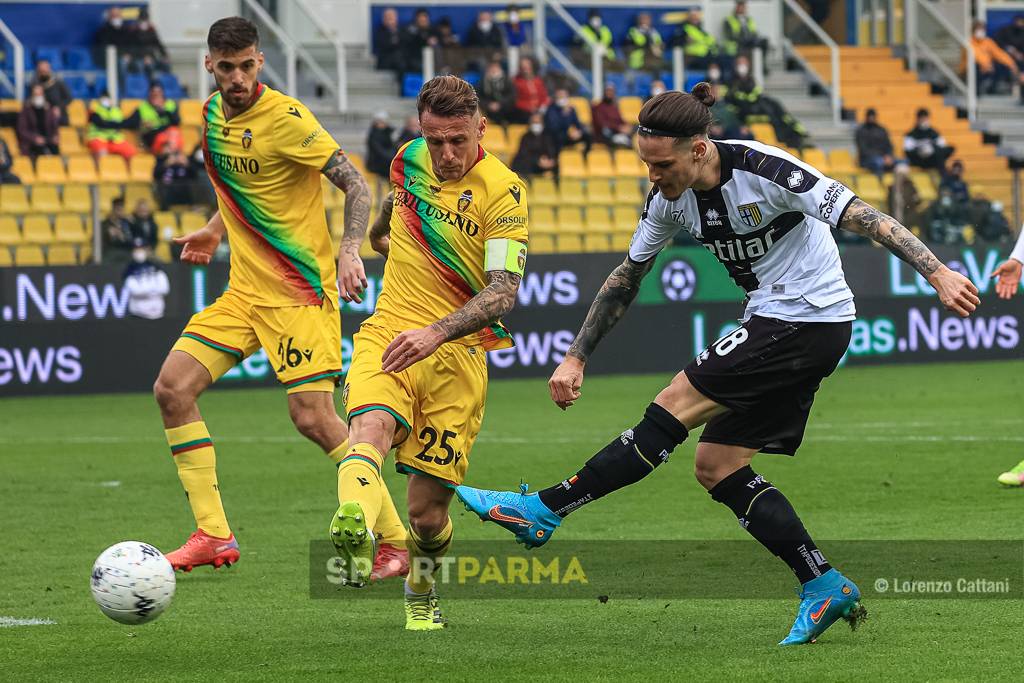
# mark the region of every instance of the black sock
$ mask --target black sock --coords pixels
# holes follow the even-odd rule
[[[668,458],[670,453],[687,438],[688,429],[669,412],[657,404],[651,403],[646,410],[644,417],[636,427],[623,433],[589,460],[577,474],[556,485],[538,492],[541,501],[557,515],[564,517],[576,509],[613,491],[639,481]]]
[[[744,466],[721,481],[708,492],[713,499],[728,506],[738,518],[740,525],[773,554],[786,563],[802,584],[826,573],[831,567],[813,541],[786,497],[768,481],[753,471],[750,466]]]

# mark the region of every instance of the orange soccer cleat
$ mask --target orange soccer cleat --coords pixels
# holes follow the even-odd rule
[[[407,550],[387,543],[381,543],[375,556],[370,578],[375,581],[396,577],[405,577],[409,571],[409,559]]]
[[[233,534],[228,538],[224,539],[211,536],[198,528],[189,538],[184,545],[172,552],[165,554],[174,569],[189,572],[195,567],[209,565],[218,568],[236,563],[240,559],[239,546]]]

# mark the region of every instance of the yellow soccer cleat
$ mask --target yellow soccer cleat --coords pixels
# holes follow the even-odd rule
[[[437,596],[435,591],[432,587],[430,592],[425,594],[411,593],[406,586],[405,598],[406,630],[417,631],[424,631],[439,630],[445,628],[447,624],[439,609]]]
[[[1021,461],[1012,469],[999,475],[998,482],[1006,486],[1015,487],[1019,487],[1024,486],[1024,461]]]

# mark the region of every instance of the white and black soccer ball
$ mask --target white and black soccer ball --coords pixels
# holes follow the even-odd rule
[[[174,595],[176,583],[175,574],[171,564],[159,550],[146,543],[135,541],[126,541],[114,545],[104,551],[94,563],[91,576],[91,593],[102,612],[119,623],[136,625],[154,620],[168,607]]]
[[[696,273],[690,264],[684,260],[676,259],[666,264],[661,273],[661,279],[663,294],[671,301],[687,301],[693,296],[697,283],[697,277]]]

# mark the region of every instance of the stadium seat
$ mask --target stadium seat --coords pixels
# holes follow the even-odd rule
[[[586,203],[586,199],[582,180],[578,178],[567,178],[563,176],[559,183],[559,191],[560,205],[568,205],[581,206]]]
[[[196,212],[191,211],[182,213],[179,217],[180,219],[180,230],[181,234],[187,234],[203,228],[209,220],[205,215]]]
[[[617,252],[626,252],[630,245],[633,236],[633,232],[627,232],[617,231],[611,234],[611,250]]]
[[[587,168],[589,177],[594,178],[613,178],[617,176],[616,169],[611,152],[607,149],[602,147],[595,147],[590,152],[587,159]]]
[[[98,170],[99,178],[104,182],[123,183],[129,181],[127,166],[123,157],[112,154],[107,154],[98,158]]]
[[[31,244],[49,244],[54,241],[54,237],[49,218],[45,216],[32,214],[25,217],[22,227],[22,234],[23,242]]]
[[[14,265],[19,267],[42,266],[46,265],[45,257],[42,248],[37,245],[23,245],[15,246],[14,257]]]
[[[774,129],[772,125],[768,123],[755,123],[750,125],[751,132],[756,140],[764,144],[773,145],[777,145],[778,141]]]
[[[861,173],[856,176],[856,193],[867,203],[876,206],[883,206],[887,196],[886,192],[877,176],[867,173]]]
[[[414,98],[418,95],[419,91],[422,87],[424,82],[422,74],[411,72],[405,73],[402,79],[402,97]]]
[[[558,210],[557,217],[557,234],[572,233],[581,233],[587,230],[580,208],[575,206],[563,206]]]
[[[0,127],[0,136],[6,143],[13,158],[16,157],[20,154],[20,150],[17,139],[15,129],[12,127]]]
[[[56,242],[68,244],[77,244],[89,241],[91,237],[85,228],[80,214],[64,213],[57,216],[55,222],[55,233],[54,237]]]
[[[77,130],[69,126],[62,126],[59,130],[59,147],[62,155],[67,156],[84,153],[87,151],[83,146]]]
[[[636,178],[640,177],[644,178],[648,177],[648,170],[646,166],[639,158],[634,150],[628,149],[615,149],[613,155],[617,177],[622,178]]]
[[[856,174],[859,170],[851,153],[848,149],[838,148],[840,149],[833,149],[829,154],[829,164],[833,177],[838,176],[847,176]]]
[[[91,156],[73,156],[68,159],[68,167],[67,174],[69,182],[90,184],[98,182],[99,178],[96,170],[96,166],[95,162]]]
[[[100,182],[97,186],[99,208],[100,214],[105,215],[110,211],[112,200],[123,195],[123,189],[120,184],[105,182]]]
[[[585,187],[586,200],[588,204],[609,206],[616,203],[611,186],[607,180],[592,177],[588,181]]]
[[[130,117],[136,110],[148,93],[148,84],[147,87],[147,92],[140,97],[133,97],[122,93],[122,98],[119,103],[119,105],[125,118]]]
[[[87,125],[88,121],[88,117],[84,100],[80,99],[76,99],[69,103],[67,110],[69,123],[72,128],[81,129]]]
[[[635,125],[638,123],[638,116],[643,104],[643,100],[637,96],[628,96],[619,98],[619,105],[621,116],[625,122]]]
[[[5,184],[0,186],[0,204],[3,214],[22,214],[27,213],[30,209],[27,187],[20,185],[15,185]]]
[[[615,183],[612,189],[613,198],[616,204],[634,206],[638,208],[643,205],[645,198],[645,193],[641,190],[639,182],[634,178],[620,178]]]
[[[132,182],[137,182],[152,183],[156,160],[153,155],[146,153],[140,153],[133,156],[129,162],[129,177]]]
[[[803,161],[818,170],[822,173],[827,176],[831,174],[831,170],[826,156],[823,150],[816,148],[805,148],[803,151]]]
[[[12,246],[22,242],[21,233],[14,217],[6,215],[0,215],[0,246]]]
[[[514,149],[510,148],[505,130],[499,126],[489,126],[486,132],[483,142],[484,148],[489,152],[500,157],[504,157],[511,152],[513,154],[518,151],[518,146]]]
[[[610,233],[588,233],[583,235],[583,250],[588,253],[602,253],[610,251],[611,244],[610,239]]]
[[[124,79],[124,88],[123,95],[127,98],[141,99],[147,97],[149,85],[149,80],[145,75],[139,74],[127,74]]]
[[[529,246],[529,250],[531,254],[550,254],[556,251],[555,236],[548,234],[542,234],[540,235],[531,235]]]
[[[30,185],[36,182],[35,173],[30,157],[24,156],[13,156],[12,163],[11,172],[17,176],[23,184]]]
[[[36,161],[36,181],[40,183],[63,184],[67,181],[63,160],[58,156],[47,156],[39,156]]]
[[[141,200],[146,201],[152,210],[157,208],[158,204],[153,193],[153,187],[151,183],[128,183],[125,188],[125,204],[128,211],[133,211],[137,203]]]
[[[185,93],[180,84],[176,75],[172,73],[164,73],[159,75],[158,80],[163,87],[166,97],[169,99],[177,100],[183,97]]]
[[[529,206],[534,206],[545,205],[556,206],[560,203],[558,190],[554,180],[550,178],[540,177],[532,178],[529,189],[528,200]]]
[[[67,244],[53,244],[47,250],[47,262],[49,266],[77,265],[77,258],[75,248]]]
[[[608,206],[593,206],[587,205],[584,209],[583,218],[586,231],[590,233],[610,233],[613,229],[613,224],[610,212]]]
[[[937,199],[938,195],[936,188],[932,178],[927,172],[921,171],[911,171],[910,178],[914,185],[922,202],[929,203]],[[972,188],[974,190],[974,194],[978,194],[977,185]]]
[[[190,155],[200,141],[200,129],[197,127],[183,125],[181,129],[182,143],[183,150]]]
[[[572,148],[562,149],[559,155],[559,171],[561,179],[579,178],[585,178],[589,175],[587,165],[581,150]]]
[[[12,256],[9,248],[5,246],[0,246],[0,267],[10,267],[14,264]]]
[[[612,210],[612,217],[613,231],[620,232],[628,231],[632,233],[639,221],[640,207],[634,208],[630,206],[620,205],[615,205]]]
[[[96,66],[94,63],[89,49],[82,47],[67,47],[65,50],[65,63],[68,70],[89,71],[95,70]]]
[[[529,231],[531,235],[536,234],[550,234],[558,231],[558,227],[554,209],[550,206],[538,206],[535,204],[529,206]]]
[[[182,126],[197,127],[202,127],[202,110],[203,102],[199,100],[185,99],[178,102],[179,110],[179,114]],[[185,150],[187,152],[192,150]]]
[[[343,193],[336,193],[334,185],[321,174],[321,185],[324,207],[327,209],[337,208],[338,204],[338,195]],[[371,199],[371,206],[373,202]]]
[[[56,213],[62,210],[62,204],[56,187],[51,185],[35,185],[32,190],[30,206],[30,211],[38,213]]]
[[[580,121],[585,126],[589,126],[592,121],[590,102],[584,97],[571,97],[570,102],[575,110]]]
[[[583,253],[583,234],[559,234],[556,239],[556,253]]]
[[[92,209],[92,201],[91,192],[88,186],[80,184],[70,184],[64,185],[63,194],[63,204],[64,210],[77,213],[89,213]]]
[[[159,211],[154,213],[153,217],[158,229],[158,238],[164,240],[168,239],[168,235],[179,236],[178,215],[170,211]]]
[[[54,46],[41,46],[36,48],[35,53],[36,62],[43,60],[50,62],[51,66],[54,71],[61,71],[65,69],[62,53],[62,48]]]

